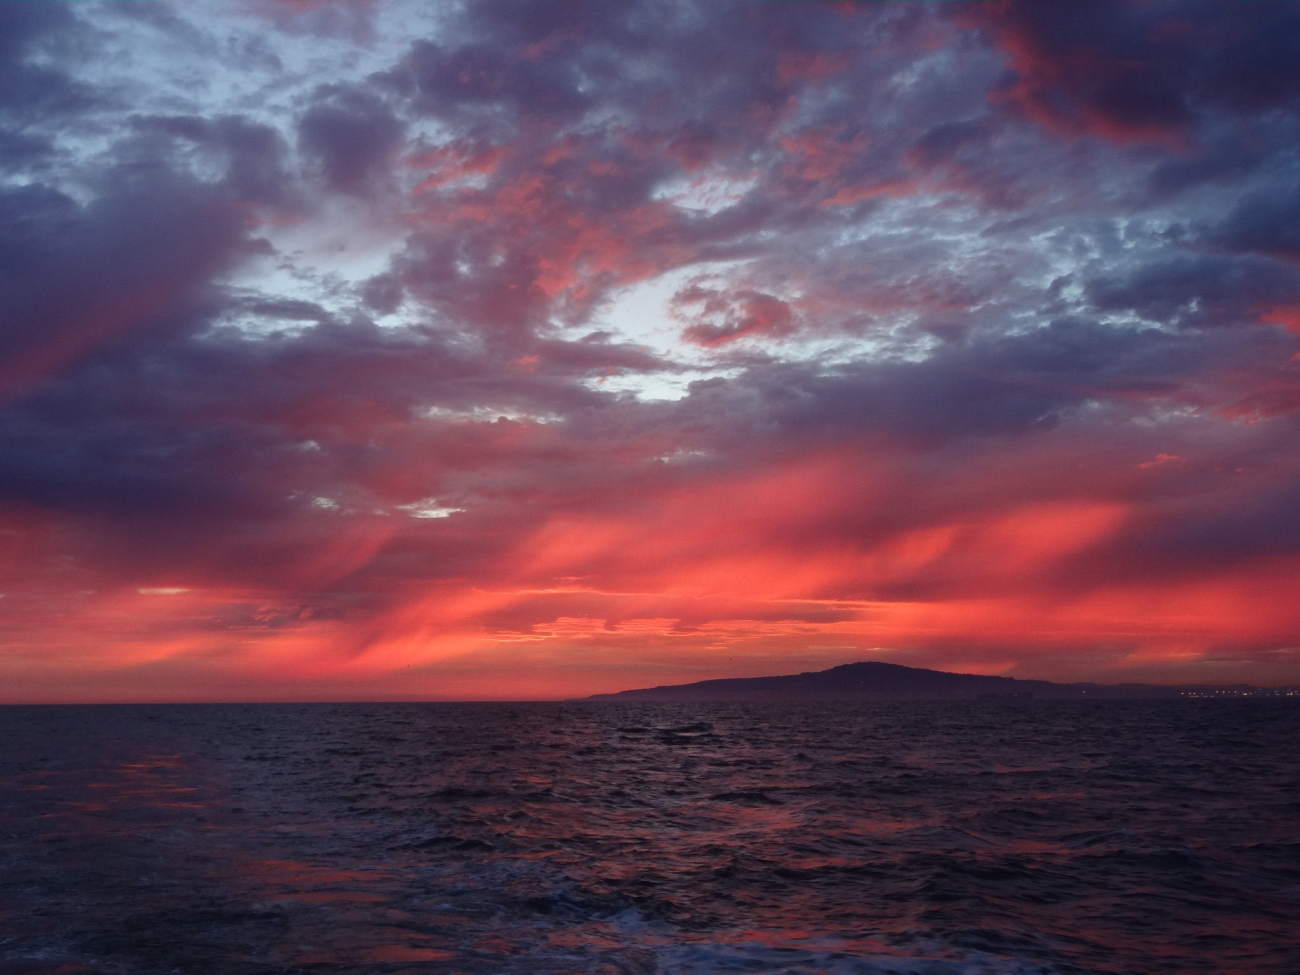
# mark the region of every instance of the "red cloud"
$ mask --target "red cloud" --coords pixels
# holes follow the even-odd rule
[[[683,331],[683,337],[687,340],[706,347],[717,347],[745,337],[757,336],[779,338],[790,334],[795,328],[794,316],[789,304],[771,295],[749,290],[725,293],[697,286],[692,286],[677,293],[673,298],[676,308],[698,307],[697,320]]]

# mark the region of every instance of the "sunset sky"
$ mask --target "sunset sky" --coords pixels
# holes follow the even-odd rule
[[[1192,2],[985,4],[231,2],[225,3],[0,3],[0,701],[546,698],[708,678],[801,672],[864,659],[1049,680],[1295,683],[1300,670],[1300,5]]]

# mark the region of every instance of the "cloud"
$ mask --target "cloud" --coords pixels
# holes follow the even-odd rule
[[[367,91],[330,84],[316,90],[312,105],[300,119],[298,125],[299,144],[302,150],[317,161],[329,186],[338,191],[354,194],[362,193],[370,183],[381,175],[401,144],[405,126],[393,114],[379,97]]]
[[[1264,310],[1300,302],[1300,270],[1257,258],[1198,254],[1180,254],[1151,260],[1128,270],[1123,277],[1099,276],[1085,283],[1085,291],[1094,308],[1103,311],[1132,311],[1147,320],[1180,327],[1232,327],[1257,324]]]
[[[4,255],[0,292],[8,314],[0,344],[5,363],[0,369],[0,391],[9,396],[27,390],[98,346],[172,325],[215,275],[233,262],[245,245],[241,216],[219,196],[162,168],[152,172],[115,171],[105,175],[102,194],[84,206],[54,188],[33,184],[0,192],[0,212],[8,212],[0,245]]]
[[[1294,186],[1287,190],[1275,190],[1264,193],[1253,193],[1240,200],[1222,223],[1213,229],[1210,236],[1214,242],[1230,250],[1260,254],[1281,259],[1294,264],[1300,264],[1300,233],[1297,229],[1297,222],[1300,218],[1300,186]]]
[[[39,53],[54,52],[64,56],[69,53],[66,46],[77,31],[77,23],[69,10],[58,4],[7,4],[0,12],[0,118],[11,123],[30,123],[51,114],[59,115],[88,108],[95,102],[95,97],[89,88],[74,81],[64,68],[40,63]]]
[[[110,686],[130,667],[161,697],[297,687],[302,694],[575,693],[710,675],[802,669],[891,652],[912,662],[1006,667],[1034,676],[1188,678],[1225,653],[1281,680],[1270,653],[1300,637],[1289,594],[1300,560],[1292,455],[1300,404],[1300,288],[1294,243],[1296,87],[1282,76],[1295,32],[1289,7],[1180,4],[834,6],[520,3],[428,7],[379,3],[125,9],[9,5],[0,74],[37,101],[0,98],[0,587],[9,687]],[[152,38],[149,57],[118,63],[142,32]]]
[[[236,201],[288,209],[293,203],[294,180],[289,171],[286,142],[275,128],[238,115],[226,115],[211,119],[194,116],[146,116],[133,118],[134,125],[141,133],[168,138],[206,150],[216,162],[224,168],[223,187]],[[171,147],[152,144],[145,149],[147,154],[167,153]]]
[[[992,4],[955,11],[954,17],[987,28],[1015,75],[998,97],[1021,108],[1029,117],[1060,132],[1087,133],[1118,141],[1178,139],[1194,126],[1204,109],[1257,112],[1283,106],[1293,111],[1300,88],[1288,66],[1297,53],[1297,12],[1286,5],[1244,5],[1217,12],[1197,3],[1133,4],[1119,1],[1098,3],[1071,0],[1054,5],[1051,12],[1033,3]]]
[[[725,296],[715,290],[693,286],[678,293],[673,302],[680,307],[698,306],[700,310],[700,320],[687,327],[682,334],[686,339],[704,346],[717,346],[748,336],[783,337],[792,331],[794,324],[792,311],[787,303],[773,296],[750,290],[742,290]],[[707,316],[722,316],[713,321]]]

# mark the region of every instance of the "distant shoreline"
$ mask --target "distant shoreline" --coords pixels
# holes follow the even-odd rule
[[[1040,700],[1237,699],[1263,698],[1300,700],[1300,687],[1261,688],[1248,685],[1186,685],[1063,683],[931,670],[875,661],[863,661],[816,672],[766,677],[717,679],[592,695],[581,700],[664,701],[967,701],[1012,702]]]

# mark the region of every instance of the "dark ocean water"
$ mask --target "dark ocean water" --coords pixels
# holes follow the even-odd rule
[[[774,705],[770,704],[296,705],[0,708],[0,973],[282,973],[296,972],[709,973],[1300,973],[1300,708],[1293,702],[1171,702]]]

